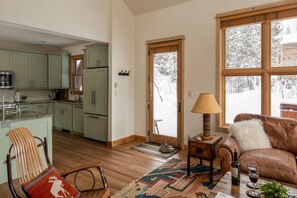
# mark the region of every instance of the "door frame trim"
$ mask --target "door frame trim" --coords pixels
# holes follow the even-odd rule
[[[162,47],[164,42],[178,42],[181,59],[180,57],[180,66],[178,71],[181,79],[180,80],[180,113],[178,114],[180,122],[180,134],[178,134],[177,141],[178,146],[180,149],[184,149],[184,43],[185,37],[186,36],[182,35],[181,36],[177,36],[171,37],[152,40],[147,41],[146,44],[146,108],[146,139],[147,143],[149,141],[150,127],[150,107],[152,106],[150,98],[151,83],[150,82],[150,58],[149,45],[153,45],[156,47]]]

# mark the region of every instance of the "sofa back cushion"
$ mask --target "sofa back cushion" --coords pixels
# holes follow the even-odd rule
[[[297,155],[297,120],[285,118],[280,118],[274,117],[255,114],[239,114],[235,117],[234,122],[235,122],[252,119],[256,118],[262,120],[263,124],[264,130],[268,136],[271,143],[273,147],[279,149],[288,151]]]

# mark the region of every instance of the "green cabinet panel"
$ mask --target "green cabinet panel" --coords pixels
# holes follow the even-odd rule
[[[30,53],[20,52],[14,52],[13,55],[14,74],[14,87],[17,88],[30,88],[32,85],[31,76],[30,71],[31,73],[30,63],[31,65],[31,55]]]
[[[48,86],[48,70],[47,55],[45,54],[31,54],[31,71],[32,87],[37,88],[47,88]]]
[[[0,50],[0,70],[5,71],[12,71],[13,69],[13,55],[12,51],[6,50]]]
[[[83,134],[84,132],[84,126],[83,109],[83,105],[73,105],[73,131],[79,133]]]
[[[69,64],[69,57],[68,55],[60,54],[50,54],[52,55],[48,55],[49,79],[48,82],[49,88],[60,89],[65,89],[69,88],[70,84]]]
[[[2,163],[6,160],[6,155],[8,151],[11,144],[9,139],[10,138],[6,137],[6,133],[11,129],[14,129],[20,127],[25,127],[29,129],[33,135],[38,137],[42,139],[45,137],[47,138],[49,156],[52,162],[52,120],[51,116],[46,118],[34,119],[30,120],[11,122],[10,124],[10,128],[5,128],[1,127],[0,132],[0,165],[0,184],[7,182],[7,179],[6,164]],[[13,166],[13,176],[12,174],[13,179],[17,178],[17,172],[15,166]],[[46,166],[46,161],[43,152],[42,148],[40,148],[42,159],[45,166]]]
[[[84,135],[85,137],[97,140],[106,142],[108,139],[108,120],[107,116],[101,116],[97,115],[85,114],[84,117],[84,121],[85,123],[84,128],[85,126],[85,131]]]
[[[47,55],[45,54],[31,53],[23,52],[19,52],[15,51],[13,53],[14,75],[14,87],[17,88],[47,88],[47,75],[48,77],[47,70]]]
[[[49,113],[49,104],[47,103],[41,103],[39,104],[33,104],[32,107],[32,111],[35,111],[47,114]]]
[[[108,69],[106,68],[99,68],[95,69],[84,69],[83,77],[84,103],[84,112],[87,113],[106,115],[108,114]]]
[[[27,111],[31,111],[33,108],[31,104],[21,104],[19,105],[21,112]]]
[[[72,131],[72,104],[54,103],[54,123],[56,128],[70,130],[68,131]]]
[[[94,45],[90,45],[86,46],[85,55],[86,64],[86,68],[103,67],[109,66],[108,65],[108,45],[106,44],[92,44]]]

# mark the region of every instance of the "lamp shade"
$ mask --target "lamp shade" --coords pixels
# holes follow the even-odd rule
[[[204,114],[213,114],[222,112],[221,108],[219,106],[216,101],[214,97],[211,93],[201,93],[198,98],[194,106],[193,107],[191,112],[195,113]]]

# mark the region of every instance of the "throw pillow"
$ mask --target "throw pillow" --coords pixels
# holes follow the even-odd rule
[[[257,119],[252,119],[248,120],[244,120],[239,122],[236,122],[230,126],[229,130],[231,134],[238,142],[240,147],[240,151],[243,152],[251,150],[258,149],[272,148],[270,141],[268,137],[263,128],[263,124],[261,120]]]
[[[44,171],[41,175],[34,179],[23,184],[22,187],[28,197],[35,198],[54,198],[58,197],[63,198],[76,198],[80,196],[80,193],[74,188],[65,180],[63,179],[53,166],[50,166],[49,168]]]

